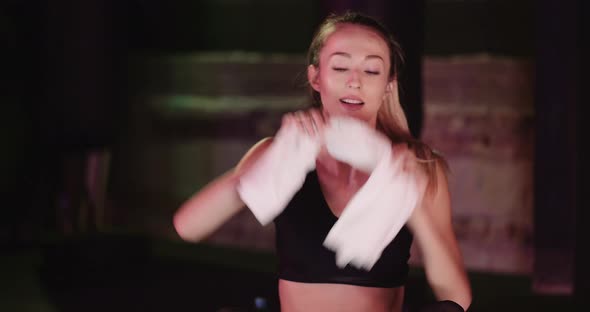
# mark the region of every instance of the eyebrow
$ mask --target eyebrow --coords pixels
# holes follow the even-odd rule
[[[349,58],[353,57],[348,53],[344,52],[335,52],[331,54],[330,57],[335,56],[337,55],[342,56]],[[369,55],[364,58],[366,59],[379,59],[383,61],[384,61],[382,57],[378,55]]]

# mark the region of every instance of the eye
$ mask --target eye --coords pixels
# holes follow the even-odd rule
[[[333,70],[340,72],[343,72],[347,70],[347,68],[341,67],[333,67]]]
[[[366,70],[365,72],[370,75],[378,75],[381,73],[378,71]]]

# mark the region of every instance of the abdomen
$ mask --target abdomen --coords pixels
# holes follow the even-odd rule
[[[308,312],[319,311],[339,311],[343,312],[350,311],[400,312],[402,307],[404,295],[404,287],[390,288],[368,287],[342,284],[302,283],[283,280],[279,280],[279,291],[281,307],[281,312],[295,312],[304,311]]]

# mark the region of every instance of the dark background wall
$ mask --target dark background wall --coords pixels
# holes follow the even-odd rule
[[[442,99],[435,93],[425,94],[425,70],[442,59],[444,67],[465,56],[498,59],[508,59],[530,75],[533,114],[531,127],[520,132],[525,138],[529,130],[534,130],[532,145],[534,200],[531,221],[534,227],[533,250],[535,262],[531,274],[537,291],[561,293],[575,291],[581,295],[586,287],[582,254],[582,232],[588,219],[584,209],[582,136],[581,105],[586,99],[581,90],[583,22],[584,1],[511,1],[503,0],[469,1],[434,0],[414,1],[181,1],[24,1],[6,0],[0,6],[0,35],[3,43],[1,65],[4,76],[2,90],[2,144],[1,179],[5,202],[2,206],[0,239],[6,247],[34,245],[51,237],[72,237],[116,225],[124,231],[134,232],[136,225],[129,222],[143,207],[121,205],[114,211],[105,210],[98,221],[95,195],[86,186],[89,153],[93,153],[104,167],[119,171],[108,174],[115,195],[125,192],[141,194],[141,184],[125,184],[127,177],[116,180],[117,172],[135,172],[128,168],[146,142],[176,141],[180,136],[196,138],[218,133],[219,122],[212,118],[196,125],[167,132],[171,125],[166,123],[159,126],[152,118],[140,119],[142,112],[136,108],[142,97],[157,90],[184,95],[173,82],[188,81],[182,77],[165,80],[153,73],[181,73],[188,61],[182,57],[192,53],[200,55],[227,55],[227,51],[241,51],[248,57],[271,54],[291,56],[271,70],[270,77],[279,70],[290,70],[296,77],[301,55],[306,51],[315,26],[329,12],[355,9],[380,17],[392,28],[406,50],[408,59],[402,82],[404,103],[416,103],[406,106],[414,134],[423,136],[427,117],[425,106],[428,99]],[[217,137],[219,141],[242,137],[244,142],[228,147],[215,147],[217,143],[198,145],[236,154],[260,133],[244,124],[245,131],[225,132]],[[196,68],[225,69],[229,73],[236,68],[247,71],[258,70],[256,66],[244,66],[244,57],[238,57],[237,67],[216,67],[221,61],[198,60]],[[151,191],[171,213],[180,197],[161,199],[167,196],[157,184]],[[137,129],[168,133],[163,139],[144,136]],[[246,119],[228,112],[225,123],[238,125]],[[236,86],[236,96],[242,96],[252,86],[245,84]],[[439,129],[448,129],[449,124],[440,124],[426,133],[428,139]],[[184,169],[163,166],[162,177]],[[149,222],[163,222],[155,207]],[[264,112],[251,118],[275,118],[277,114]],[[221,168],[227,163],[211,160],[209,167]],[[214,173],[203,167],[203,181]],[[145,89],[147,80],[162,89]],[[467,90],[472,90],[469,79],[460,84]],[[295,89],[288,96],[296,96],[302,89]],[[265,90],[258,90],[252,95],[263,96]],[[115,152],[131,151],[125,157]],[[145,172],[145,167],[137,166],[136,170]],[[224,91],[230,80],[223,80]],[[470,77],[460,73],[452,77]]]

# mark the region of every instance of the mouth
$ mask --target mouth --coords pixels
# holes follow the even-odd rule
[[[364,104],[364,102],[360,99],[356,97],[344,97],[346,98],[342,98],[339,100],[342,105],[343,108],[350,111],[358,110],[362,108]]]
[[[342,104],[353,105],[362,105],[365,103],[361,100],[356,98],[343,98],[339,100]]]

